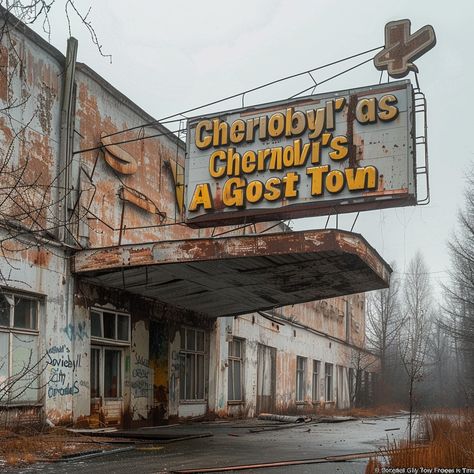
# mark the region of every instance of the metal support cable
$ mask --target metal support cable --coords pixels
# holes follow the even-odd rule
[[[167,120],[177,116],[182,115],[226,101],[235,98],[242,96],[281,82],[308,74],[311,75],[311,73],[349,60],[383,48],[383,45],[331,62],[302,72],[301,72],[287,76],[241,92],[195,107],[186,110],[172,115],[167,116],[157,120],[118,131],[105,136],[103,137],[105,138],[141,128],[157,125],[163,123],[164,120]],[[373,59],[371,58],[365,62],[367,62]]]

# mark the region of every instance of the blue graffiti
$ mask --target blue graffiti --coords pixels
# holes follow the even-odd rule
[[[76,327],[72,324],[68,324],[63,330],[71,342],[77,339],[81,341],[88,338],[88,335],[86,329],[86,323],[84,322],[79,322]]]

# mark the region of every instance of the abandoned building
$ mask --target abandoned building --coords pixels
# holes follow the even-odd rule
[[[328,406],[348,408],[358,396],[370,399],[377,370],[377,360],[365,347],[365,291],[387,286],[391,269],[360,235],[338,230],[291,231],[286,225],[273,222],[241,227],[194,229],[183,223],[185,143],[84,64],[76,63],[77,42],[70,40],[66,57],[20,22],[2,18],[9,23],[2,33],[0,56],[1,229],[0,362],[0,417],[15,421],[47,418],[53,423],[82,423],[93,427],[106,424],[163,423],[170,419],[208,415],[253,416],[261,412],[288,413]]]

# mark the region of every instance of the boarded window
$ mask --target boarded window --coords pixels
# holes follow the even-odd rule
[[[305,380],[306,362],[306,358],[300,357],[298,355],[297,359],[296,382],[296,401],[305,401]]]
[[[320,397],[319,394],[319,383],[320,361],[316,360],[313,360],[313,364],[312,385],[312,401],[315,402],[319,402]]]
[[[239,339],[234,339],[229,342],[228,365],[228,401],[243,401],[242,388],[242,376],[243,372],[242,367],[242,353],[243,341]]]

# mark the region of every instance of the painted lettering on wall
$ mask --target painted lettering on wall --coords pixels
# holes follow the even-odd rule
[[[53,367],[58,367],[70,369],[74,372],[81,366],[81,362],[82,356],[81,354],[77,355],[75,359],[72,361],[68,353],[66,357],[64,356],[56,357],[52,357],[50,353],[48,352],[47,364]]]
[[[70,356],[70,349],[65,345],[50,347],[47,351],[46,363],[50,369],[48,383],[47,394],[50,399],[59,396],[77,395],[80,391],[79,386],[82,384],[76,380],[73,382],[66,380],[76,373],[77,369],[81,367],[82,363],[82,355],[78,354],[73,360]]]
[[[67,386],[55,387],[48,387],[48,396],[49,398],[53,398],[57,396],[60,396],[75,395],[79,393],[79,382],[75,381],[71,386],[68,381]]]
[[[153,384],[149,382],[152,380],[150,367],[149,361],[150,360],[139,354],[135,353],[134,362],[135,367],[132,371],[132,379],[130,385],[133,391],[134,398],[147,398],[151,396],[153,388]]]
[[[80,322],[76,324],[78,325],[68,324],[63,330],[63,331],[71,342],[77,340],[83,341],[88,339],[88,334],[86,330],[86,322]]]

